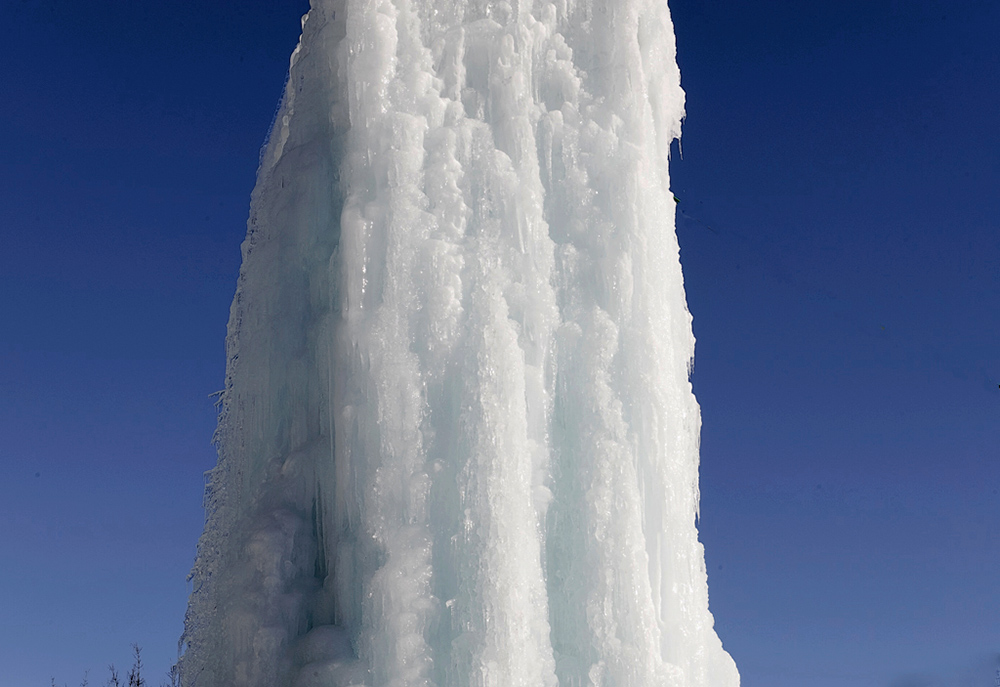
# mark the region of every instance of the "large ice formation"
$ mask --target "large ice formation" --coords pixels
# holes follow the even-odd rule
[[[209,478],[207,523],[195,565],[181,670],[187,687],[586,687],[736,687],[740,677],[712,628],[702,545],[697,540],[699,411],[688,380],[694,345],[673,228],[674,202],[668,187],[668,155],[684,109],[666,0],[313,0],[295,51],[282,103],[261,160],[227,340],[228,367],[218,432],[219,462]]]

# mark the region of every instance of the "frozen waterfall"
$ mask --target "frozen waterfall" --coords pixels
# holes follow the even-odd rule
[[[194,569],[180,673],[185,687],[736,687],[740,677],[712,628],[702,545],[697,540],[699,411],[688,380],[694,344],[674,233],[667,157],[684,109],[666,0],[313,0],[294,53],[284,97],[262,156],[227,339],[228,367],[218,430],[219,464],[210,474],[207,523]]]

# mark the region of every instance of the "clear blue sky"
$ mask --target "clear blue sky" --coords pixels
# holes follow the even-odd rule
[[[698,343],[693,381],[703,412],[701,527],[717,629],[741,670],[744,687],[992,687],[1000,640],[1000,4],[974,1],[672,0],[683,82],[689,98],[682,149],[672,166],[685,278]],[[212,393],[223,385],[225,328],[260,146],[273,116],[306,1],[3,0],[0,14],[0,435],[0,687],[76,685],[88,668],[92,684],[104,683],[106,663],[127,664],[131,642],[142,644],[152,678],[157,682],[174,658],[187,595],[186,578],[202,523],[202,473],[214,464]]]

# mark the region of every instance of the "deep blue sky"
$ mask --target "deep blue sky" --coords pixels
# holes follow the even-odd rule
[[[1000,142],[1000,5],[993,2],[672,0],[682,77],[688,100],[682,150],[672,167],[685,278],[698,343],[693,381],[703,412],[701,528],[718,631],[740,668],[744,687],[991,687],[1000,647]],[[306,1],[0,0],[0,416],[0,687],[77,683],[88,668],[92,684],[104,683],[106,663],[128,664],[129,643],[141,643],[154,681],[174,659],[187,593],[185,581],[202,523],[202,473],[214,464],[212,392],[222,387],[224,334],[258,155],[277,102]]]

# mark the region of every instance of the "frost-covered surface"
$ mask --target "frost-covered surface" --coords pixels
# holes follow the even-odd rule
[[[199,547],[181,667],[185,686],[682,687],[736,687],[740,678],[712,628],[702,547],[697,539],[699,411],[687,379],[693,344],[673,226],[674,204],[668,188],[668,153],[684,112],[670,19],[665,0],[565,0],[553,3],[441,0],[313,0],[291,68],[284,100],[262,159],[229,327],[227,380],[218,435],[220,463],[211,474],[208,523]]]

